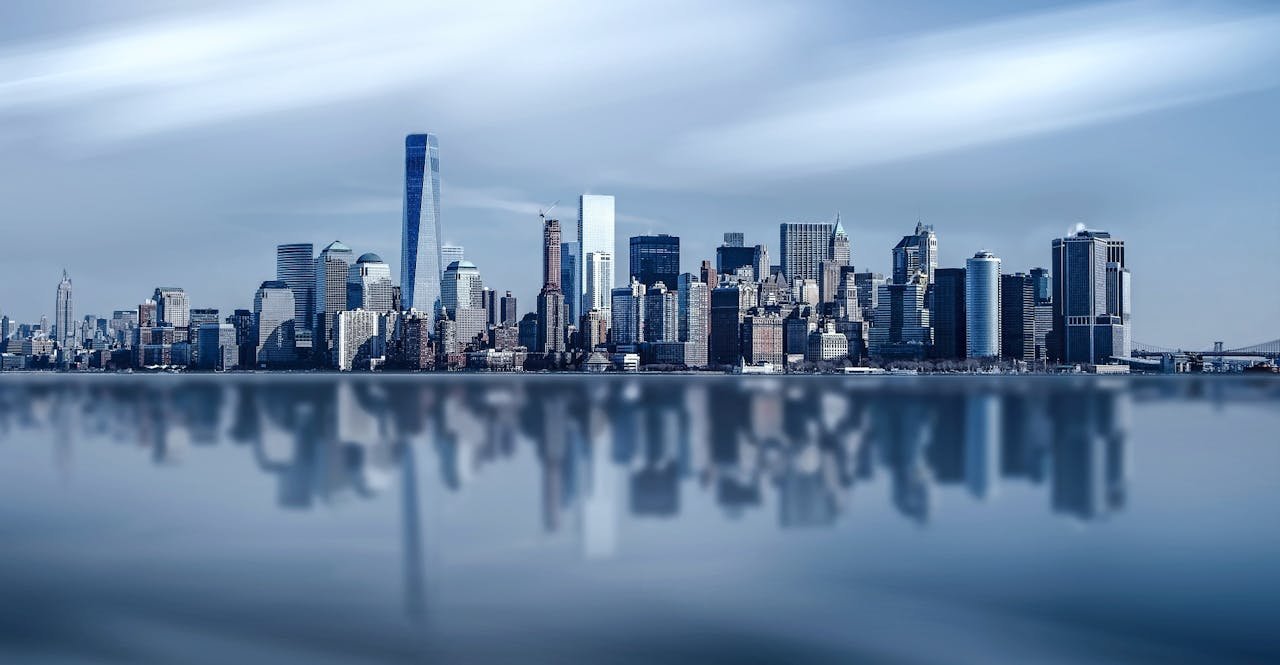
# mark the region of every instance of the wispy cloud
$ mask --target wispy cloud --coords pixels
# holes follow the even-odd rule
[[[810,173],[870,165],[1095,123],[1280,84],[1280,13],[1215,14],[1150,4],[1130,4],[1052,13],[916,37],[838,56],[837,74],[770,92],[762,109],[736,122],[689,132],[666,158],[670,168],[680,178],[697,173],[728,177]]]

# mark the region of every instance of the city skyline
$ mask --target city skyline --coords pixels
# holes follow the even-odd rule
[[[1017,267],[1047,264],[1041,238],[1059,237],[1077,223],[1113,230],[1144,250],[1131,259],[1141,325],[1178,334],[1150,342],[1197,346],[1265,338],[1280,325],[1280,275],[1269,265],[1280,231],[1275,190],[1280,151],[1271,121],[1280,105],[1275,6],[1241,1],[1204,7],[969,3],[924,10],[823,5],[668,8],[667,14],[624,2],[596,13],[556,7],[534,16],[526,9],[474,28],[485,55],[446,39],[436,50],[396,38],[424,9],[354,16],[342,9],[221,5],[218,10],[173,8],[157,15],[121,4],[85,12],[0,9],[5,128],[0,135],[0,195],[13,252],[0,266],[3,283],[55,284],[63,266],[76,277],[77,310],[107,314],[119,296],[178,280],[195,300],[227,311],[258,286],[277,243],[342,241],[384,257],[399,276],[404,134],[428,128],[442,137],[441,242],[461,245],[493,284],[510,285],[522,301],[532,301],[537,288],[519,283],[537,261],[504,249],[510,238],[537,238],[536,209],[587,191],[616,195],[618,239],[651,231],[684,235],[686,256],[710,258],[724,230],[739,231],[777,255],[775,224],[784,221],[827,222],[840,210],[858,268],[889,274],[888,257],[877,251],[920,219],[948,237],[939,264],[953,266],[983,247]],[[523,71],[529,22],[602,37],[575,45],[573,55]],[[269,40],[302,76],[291,82],[248,43],[218,41],[224,30],[290,25],[290,40]],[[53,317],[47,291],[6,287],[0,291],[0,309],[19,320]],[[172,70],[144,50],[174,31],[191,36]],[[351,43],[387,76],[370,81],[326,44]],[[1187,243],[1205,227],[1228,227],[1249,243]],[[1039,57],[1064,66],[1037,86],[1020,66]],[[92,216],[58,204],[65,181],[95,205]],[[769,158],[748,155],[752,130],[773,136]],[[432,23],[432,31],[472,25],[462,12]],[[643,44],[616,31],[633,23],[651,27]],[[216,256],[191,236],[229,239]],[[246,81],[282,80],[284,95]],[[1259,285],[1260,295],[1220,287],[1223,283]],[[614,243],[614,266],[621,272],[626,245]],[[222,91],[235,104],[196,103]],[[555,101],[533,105],[524,100],[535,90]],[[611,92],[589,96],[574,94],[585,86]],[[1204,308],[1187,321],[1185,302]],[[212,56],[197,45],[221,44]],[[796,106],[824,116],[797,116]],[[782,97],[803,102],[779,109]]]

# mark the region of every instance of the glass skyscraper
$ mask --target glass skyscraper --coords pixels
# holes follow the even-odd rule
[[[966,357],[977,359],[999,357],[1001,350],[1000,259],[990,252],[980,251],[966,261],[965,288],[966,328]]]
[[[577,292],[571,295],[581,303],[581,312],[587,312],[594,308],[604,310],[610,307],[610,295],[615,284],[613,258],[615,251],[615,197],[608,195],[580,195],[577,234],[578,252],[578,269]],[[588,279],[587,272],[589,266],[593,265],[592,254],[607,254],[609,258],[597,260],[594,264],[599,271],[594,277],[594,281]],[[586,300],[589,288],[594,283],[597,295],[593,302]]]
[[[629,243],[630,247],[629,266],[631,278],[650,288],[660,281],[669,288],[674,288],[680,269],[680,237],[664,234],[636,236],[631,237]]]
[[[312,317],[314,307],[315,289],[314,246],[310,243],[290,243],[277,246],[276,280],[287,282],[295,298],[295,325],[298,331],[307,331],[307,337],[313,324]]]
[[[1116,356],[1128,356],[1130,350],[1129,327],[1129,272],[1126,267],[1124,241],[1112,238],[1109,232],[1083,229],[1068,237],[1052,240],[1052,332],[1048,344],[1050,357],[1060,362],[1094,364],[1106,363]]]
[[[442,274],[442,259],[441,252],[439,151],[437,137],[430,133],[408,135],[405,144],[405,190],[402,233],[401,279],[402,307],[427,312],[433,317],[437,315],[440,305],[440,286]]]

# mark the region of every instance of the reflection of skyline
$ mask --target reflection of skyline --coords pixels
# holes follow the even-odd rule
[[[159,464],[180,463],[185,447],[215,445],[224,440],[250,449],[258,468],[277,477],[277,505],[296,510],[399,489],[410,505],[419,492],[405,466],[424,453],[434,454],[443,487],[459,493],[485,468],[529,448],[541,468],[540,522],[549,533],[571,529],[581,537],[584,557],[608,556],[617,550],[619,512],[626,509],[634,518],[675,518],[686,501],[713,501],[727,517],[768,508],[784,528],[836,524],[846,510],[855,488],[883,480],[893,506],[910,521],[930,521],[938,488],[955,485],[980,502],[998,497],[1000,484],[1011,480],[1044,487],[1050,510],[1089,521],[1123,509],[1127,493],[1129,384],[1041,382],[1029,390],[1017,383],[842,382],[837,380],[704,380],[636,379],[609,381],[463,379],[446,381],[309,378],[229,380],[222,378],[157,382],[103,381],[15,384],[0,389],[0,434],[50,424],[56,435],[58,467],[69,468],[73,438],[99,436],[138,444]]]

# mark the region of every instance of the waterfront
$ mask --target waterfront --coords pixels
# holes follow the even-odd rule
[[[1280,380],[1242,377],[816,377],[640,376],[26,375],[0,381],[0,589],[0,658],[8,662],[420,662],[425,656],[451,662],[1262,662],[1280,658],[1271,618],[1280,612],[1280,537],[1269,518],[1280,496]]]

